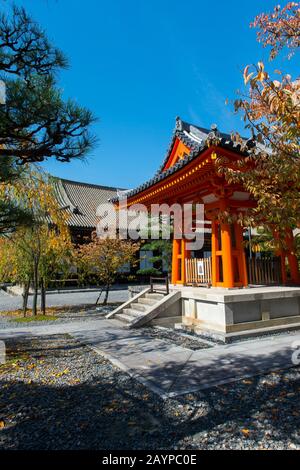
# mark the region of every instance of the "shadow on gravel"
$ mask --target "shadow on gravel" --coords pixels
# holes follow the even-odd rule
[[[126,391],[116,385],[117,381],[122,381],[122,376],[112,382],[106,379],[95,379],[93,383],[70,386],[53,387],[45,385],[27,385],[23,383],[9,383],[1,393],[2,419],[8,424],[0,433],[1,449],[101,449],[148,448],[160,446],[164,443],[168,444],[171,436],[166,436],[166,425],[169,429],[173,426],[171,418],[165,423],[161,417],[160,406],[165,405],[155,397],[156,403],[149,403],[155,400],[152,396],[148,405],[148,392],[141,386],[134,384],[135,391]],[[125,378],[126,386],[130,385],[131,379]],[[14,422],[10,426],[8,418],[12,418]],[[4,383],[0,383],[1,389]]]
[[[250,440],[254,446],[264,445],[269,440],[282,446],[282,442],[289,442],[299,428],[299,401],[300,379],[296,369],[254,378],[171,399],[164,400],[83,346],[66,337],[58,339],[21,340],[26,347],[16,347],[15,356],[24,351],[32,357],[18,373],[0,381],[0,420],[6,424],[0,432],[0,449],[138,449],[207,448],[211,439],[220,447],[224,442],[228,444],[239,442],[238,446],[247,446]],[[32,360],[37,364],[42,357],[44,363],[38,376],[31,367]],[[66,366],[70,371],[60,378],[54,376]],[[156,374],[163,375],[165,369],[157,367]],[[180,373],[173,381],[186,380]],[[171,362],[166,367],[171,370],[176,364]],[[259,371],[260,364],[258,358],[255,363]],[[208,370],[206,374],[213,374],[214,370]],[[221,364],[215,364],[216,371]]]

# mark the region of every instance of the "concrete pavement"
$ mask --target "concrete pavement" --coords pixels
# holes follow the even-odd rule
[[[234,344],[193,351],[156,339],[149,338],[138,330],[126,330],[116,326],[115,321],[101,320],[102,328],[96,331],[76,331],[72,335],[112,361],[122,369],[162,396],[174,396],[203,389],[280,369],[293,368],[292,355],[295,350],[292,345],[297,341],[300,345],[300,333],[295,332],[268,338],[262,338]]]
[[[0,331],[0,340],[13,336],[30,335],[36,336],[68,333],[81,342],[87,345],[157,393],[164,397],[174,396],[257,375],[279,369],[286,369],[294,366],[292,359],[292,355],[295,350],[293,346],[297,341],[300,345],[300,332],[293,332],[272,337],[268,337],[222,346],[218,346],[208,349],[192,351],[159,339],[150,338],[143,330],[125,330],[117,320],[93,320],[55,325],[46,325],[20,328]]]

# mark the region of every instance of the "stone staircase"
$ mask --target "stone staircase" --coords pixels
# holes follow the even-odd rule
[[[106,318],[114,318],[122,322],[126,327],[130,328],[144,325],[144,324],[148,323],[156,317],[160,315],[168,315],[168,309],[174,302],[178,300],[178,292],[171,292],[166,294],[151,292],[149,287],[122,305],[106,316]]]

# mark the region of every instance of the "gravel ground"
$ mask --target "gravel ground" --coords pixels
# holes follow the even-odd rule
[[[146,327],[138,329],[148,336],[152,338],[160,339],[179,346],[192,350],[196,350],[208,348],[213,346],[213,343],[205,342],[199,338],[195,336],[190,335],[182,333],[177,330],[172,329],[168,328],[156,327]]]
[[[163,400],[93,351],[66,335],[34,339],[26,338],[7,341],[8,362],[0,367],[0,449],[197,449],[300,449],[299,414],[300,367],[249,379],[172,399]]]
[[[75,307],[66,312],[54,312],[53,315],[59,318],[55,320],[40,321],[20,322],[16,322],[13,317],[5,314],[0,314],[0,329],[22,328],[30,327],[35,325],[44,326],[55,324],[63,324],[76,321],[83,321],[94,320],[99,319],[110,312],[120,304],[108,304],[110,305],[93,308],[93,309],[89,306],[85,308],[83,307]]]

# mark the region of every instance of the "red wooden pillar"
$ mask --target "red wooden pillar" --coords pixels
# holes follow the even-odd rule
[[[279,234],[277,230],[274,230],[273,233],[274,239],[277,240],[278,246],[278,248],[275,254],[279,257],[280,257],[281,277],[282,284],[285,285],[287,284],[287,279],[286,260],[286,254],[282,247],[280,242],[280,238]]]
[[[224,287],[229,288],[247,286],[248,284],[248,280],[246,260],[243,242],[243,228],[237,223],[231,224],[223,223],[213,220],[212,223],[212,234],[211,238],[212,254],[212,287]]]
[[[182,239],[181,250],[181,279],[183,284],[187,283],[186,282],[186,260],[190,258],[191,254],[191,250],[187,250],[187,244],[190,243],[190,242],[184,239]]]
[[[239,276],[241,284],[245,287],[248,286],[248,280],[247,265],[245,251],[243,241],[243,227],[235,222],[234,226],[236,242],[237,257]]]
[[[294,238],[292,230],[288,230],[286,237],[287,251],[286,255],[287,255],[288,260],[290,269],[291,278],[291,282],[296,284],[300,284],[300,277],[298,261],[295,251],[295,249]]]
[[[216,287],[219,277],[218,272],[218,268],[217,247],[217,239],[218,233],[217,235],[218,226],[217,222],[214,220],[212,220],[211,244],[212,254],[212,278],[211,283],[212,281],[212,287]]]
[[[172,274],[171,278],[172,280],[172,284],[177,284],[181,279],[180,256],[181,248],[181,240],[179,239],[175,239],[174,237],[173,241],[172,254]]]
[[[234,287],[235,283],[234,278],[233,257],[232,248],[231,229],[230,224],[221,223],[221,231],[222,253],[223,279],[223,287],[230,288]]]
[[[190,252],[186,248],[186,243],[187,243],[185,239],[173,239],[172,260],[172,284],[185,284],[186,274],[185,260],[190,256]]]

